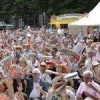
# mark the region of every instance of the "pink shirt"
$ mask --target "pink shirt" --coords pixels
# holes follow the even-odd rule
[[[96,92],[96,91],[85,84],[85,82],[82,82],[79,87],[77,91],[76,95],[80,95],[78,94],[82,95],[84,91],[86,91],[91,94],[95,96],[100,97],[100,94]],[[100,90],[100,86],[96,83],[93,81],[91,83],[96,89]]]

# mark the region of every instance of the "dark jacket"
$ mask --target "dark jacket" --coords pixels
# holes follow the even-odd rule
[[[27,84],[26,93],[29,98],[30,93],[31,93],[34,86],[34,80],[31,78],[26,78]],[[48,85],[47,83],[40,79],[39,82],[40,85],[44,91],[48,91],[49,86]]]

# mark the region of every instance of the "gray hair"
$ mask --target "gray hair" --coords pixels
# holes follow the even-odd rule
[[[83,73],[83,77],[88,76],[91,78],[93,78],[93,73],[89,70],[88,70]]]
[[[34,68],[32,72],[33,73],[41,74],[40,70],[38,68]]]

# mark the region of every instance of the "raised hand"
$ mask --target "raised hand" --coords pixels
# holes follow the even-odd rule
[[[22,93],[23,87],[22,89],[22,84],[20,84],[17,88],[18,92],[21,93]]]

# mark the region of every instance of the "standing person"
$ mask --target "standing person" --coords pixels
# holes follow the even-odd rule
[[[15,94],[18,90],[18,88],[16,87],[22,86],[22,92],[24,92],[25,94],[27,84],[25,79],[23,77],[23,80],[21,76],[22,76],[21,70],[19,71],[20,70],[17,71],[16,69],[16,76],[13,80],[13,84],[14,92]]]
[[[57,64],[56,67],[56,72],[58,72],[58,76],[57,74],[56,76],[52,81],[52,85],[56,83],[57,83],[58,80],[63,78],[64,75],[70,73],[70,68],[67,66],[61,64]],[[73,83],[73,81],[71,80],[72,85]]]
[[[10,100],[9,96],[6,95],[6,92],[8,88],[7,87],[5,82],[0,80],[0,100]]]
[[[1,80],[0,78],[0,100],[16,100],[16,96],[15,98],[12,84],[12,80],[7,76],[4,76],[3,73],[1,77],[0,75]]]
[[[76,94],[77,98],[77,100],[100,100],[100,87],[97,83],[93,81],[93,73],[90,71],[88,70],[84,72],[83,75],[84,82],[81,83],[78,89]]]
[[[47,62],[48,70],[55,72],[56,72],[56,62],[54,60],[50,60]],[[53,73],[47,73],[50,75],[51,79],[53,79],[57,76]],[[46,72],[47,72],[47,71],[46,70]]]
[[[57,54],[58,50],[55,46],[53,49],[52,47],[52,52],[51,52],[53,59],[57,60],[58,59],[58,55]]]
[[[43,92],[41,91],[48,91],[48,87],[47,83],[43,81],[40,77],[41,72],[40,71],[38,68],[34,68],[34,70],[32,72],[32,78],[26,78],[27,82],[27,87],[26,92],[27,96],[28,94],[29,100],[33,100],[37,99],[38,100],[42,100],[42,96]],[[41,89],[40,90],[40,88],[41,88]]]
[[[95,83],[96,81],[99,85],[100,83],[100,63],[96,61],[93,61],[92,64],[91,72],[92,70],[93,73]]]
[[[52,85],[52,81],[50,76],[46,73],[47,66],[45,62],[41,62],[40,64],[40,68],[41,74],[40,76],[42,80],[44,80],[50,87]]]
[[[87,57],[85,61],[85,66],[89,69],[91,69],[92,65],[92,64],[93,61],[97,61],[95,54],[95,51],[91,49],[90,48],[87,52]]]
[[[21,57],[22,48],[19,44],[18,46],[17,44],[16,49],[14,52],[15,52],[16,63],[18,64],[19,62],[20,57]]]

